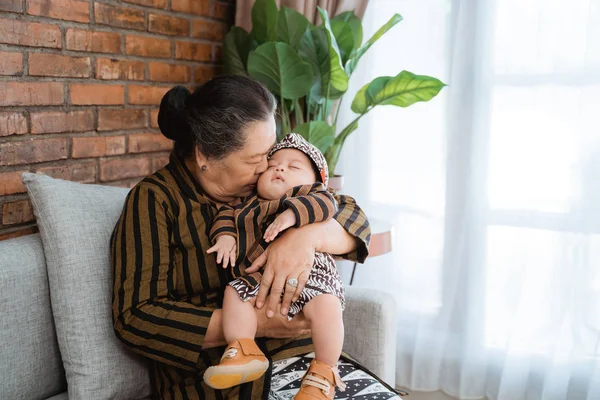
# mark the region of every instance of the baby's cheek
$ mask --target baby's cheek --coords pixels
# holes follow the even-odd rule
[[[265,182],[269,180],[271,175],[271,171],[269,170],[267,170],[267,171],[263,173],[259,176],[258,180],[259,184],[261,182]]]

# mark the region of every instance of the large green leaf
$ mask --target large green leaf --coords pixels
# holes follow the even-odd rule
[[[298,49],[300,56],[311,64],[315,79],[311,88],[309,98],[310,102],[309,104],[311,112],[315,108],[317,104],[321,104],[324,100],[324,96],[321,89],[323,79],[323,75],[327,75],[329,68],[329,58],[327,37],[325,31],[313,26],[306,31],[298,44]]]
[[[349,24],[352,31],[353,37],[353,47],[354,51],[358,50],[362,44],[363,35],[362,24],[361,20],[355,15],[353,11],[350,11],[339,14],[331,19],[332,29],[334,24],[338,21],[343,21]]]
[[[332,54],[327,32],[323,26],[318,27],[314,26],[310,26],[305,33],[298,45],[300,55],[312,65],[315,78],[315,80],[308,99],[310,113],[318,106],[324,104],[326,98],[333,99],[338,99],[346,92],[337,90],[333,85],[330,85],[332,74],[331,67],[332,65],[331,60]]]
[[[354,36],[351,27],[349,23],[342,20],[331,20],[331,26],[332,32],[336,40],[339,49],[342,65],[345,65],[346,62],[350,57],[354,49]]]
[[[244,29],[234,26],[233,26],[227,34],[225,38],[223,47],[224,59],[224,68],[226,73],[233,74],[245,74],[246,72],[247,60],[251,45],[251,37]]]
[[[283,5],[279,11],[277,34],[278,32],[278,39],[295,47],[296,49],[300,40],[306,31],[310,23],[305,16],[294,10],[284,6]]]
[[[278,10],[274,0],[256,0],[252,9],[252,37],[260,43],[277,40]]]
[[[345,69],[348,75],[351,75],[355,69],[360,59],[371,46],[390,29],[402,20],[402,16],[396,14],[391,17],[389,21],[380,28],[365,44],[358,49],[354,55],[345,65]]]
[[[329,85],[329,99],[335,99],[341,97],[344,92],[339,91],[332,87],[329,83],[331,75],[331,71],[330,48],[327,33],[324,27],[311,26],[305,33],[298,44],[298,50],[301,57],[312,65],[315,78],[315,80],[310,92],[309,100],[310,110],[313,110],[316,106],[324,103],[327,96],[327,90]]]
[[[323,8],[317,7],[323,21],[323,26],[327,35],[329,58],[329,71],[327,79],[322,79],[322,93],[329,98],[337,98],[332,96],[337,96],[333,90],[340,92],[339,97],[347,90],[348,84],[348,76],[342,67],[340,53],[335,37],[332,31],[331,26],[327,12]],[[326,88],[329,84],[330,88]]]
[[[351,107],[354,112],[362,114],[366,112],[368,108],[372,105],[372,96],[367,96],[367,89],[371,88],[369,94],[382,90],[384,86],[388,83],[391,77],[385,76],[376,78],[372,81],[361,88],[356,94]]]
[[[296,99],[305,96],[309,91],[314,82],[314,78],[312,68],[310,64],[302,60],[292,46],[285,43],[269,42],[261,45],[251,52],[248,59],[248,73],[253,77],[267,86],[273,93],[286,99]]]
[[[297,125],[293,131],[301,135],[309,142],[319,149],[323,153],[325,153],[334,141],[335,135],[332,127],[324,121],[312,121],[304,124]]]
[[[366,95],[366,91],[370,83],[363,86],[356,94],[353,100],[351,107],[352,111],[356,113],[363,114],[367,111],[370,105],[367,99]],[[379,77],[374,80],[380,79]]]
[[[403,71],[394,77],[379,77],[361,88],[356,95],[352,104],[352,109],[355,113],[362,114],[366,113],[370,107],[381,105],[394,105],[402,107],[407,107],[417,102],[430,100],[437,95],[442,88],[446,85],[436,78],[422,75],[416,75],[407,71]]]

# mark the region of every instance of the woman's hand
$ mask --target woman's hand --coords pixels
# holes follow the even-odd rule
[[[291,338],[300,336],[310,334],[310,325],[303,313],[297,314],[292,320],[288,321],[287,316],[277,312],[274,318],[267,317],[265,307],[261,308],[262,309],[255,308],[257,319],[257,337],[286,338]],[[276,310],[279,311],[280,306],[276,305]]]
[[[256,300],[256,307],[260,309],[266,302],[267,308],[266,314],[270,319],[278,310],[277,306],[280,301],[280,293],[285,292],[279,311],[283,315],[287,315],[291,302],[297,300],[309,277],[314,260],[319,235],[310,234],[313,230],[308,228],[319,224],[312,224],[299,229],[289,229],[265,250],[244,273],[254,273],[264,266],[263,274]],[[297,279],[297,288],[289,283],[290,279]],[[270,289],[271,295],[267,299]]]

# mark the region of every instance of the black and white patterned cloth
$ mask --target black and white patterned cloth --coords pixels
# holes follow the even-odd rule
[[[290,320],[301,311],[308,302],[315,297],[322,294],[331,294],[339,298],[343,311],[345,307],[344,286],[339,275],[334,259],[330,254],[324,253],[316,252],[312,269],[308,280],[303,290],[297,300],[291,304],[288,313],[288,319]],[[258,294],[260,284],[252,287],[243,276],[228,283],[237,291],[241,300],[248,301]],[[254,274],[255,279],[260,281],[262,274]]]
[[[343,392],[337,389],[335,399],[338,400],[346,399],[351,400],[400,400],[402,397],[389,389],[373,376],[350,363],[341,360],[338,364],[338,368],[341,379],[346,383],[346,390]],[[293,357],[273,363],[273,374],[271,380],[271,387],[269,396],[269,400],[292,400],[300,387],[301,381],[310,364],[314,357],[314,352],[301,357]]]

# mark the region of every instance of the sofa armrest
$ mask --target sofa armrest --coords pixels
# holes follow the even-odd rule
[[[396,309],[394,297],[386,293],[370,289],[346,287],[346,306],[343,316],[345,328],[344,351],[358,361],[393,387],[395,382],[396,345]]]

